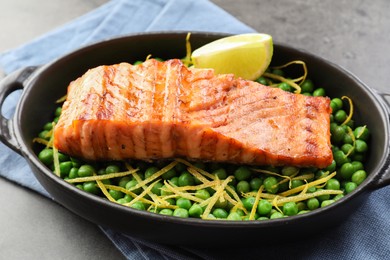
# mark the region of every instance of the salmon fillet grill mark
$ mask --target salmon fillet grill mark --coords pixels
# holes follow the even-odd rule
[[[329,125],[331,109],[329,99],[322,97],[309,97],[302,95],[289,93],[282,90],[261,85],[255,82],[235,78],[231,75],[215,75],[213,70],[189,68],[185,67],[180,60],[175,59],[162,62],[151,59],[142,64],[135,66],[125,63],[91,69],[69,85],[67,99],[63,106],[62,114],[54,132],[54,146],[59,150],[70,155],[90,160],[112,160],[135,159],[145,160],[180,157],[191,159],[259,165],[285,165],[325,167],[332,162]]]

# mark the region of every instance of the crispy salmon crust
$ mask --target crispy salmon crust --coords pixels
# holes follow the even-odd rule
[[[333,160],[330,141],[330,99],[323,97],[312,97],[289,93],[277,88],[268,87],[255,82],[243,80],[232,75],[215,75],[213,70],[188,68],[176,59],[161,62],[151,59],[137,66],[125,63],[108,66],[101,66],[89,70],[81,77],[70,83],[66,101],[63,106],[62,113],[54,132],[54,146],[63,153],[89,160],[112,160],[135,159],[148,160],[180,157],[199,160],[258,165],[291,165],[303,167],[310,166],[321,168],[328,166]]]

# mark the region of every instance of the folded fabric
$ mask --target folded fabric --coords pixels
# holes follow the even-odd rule
[[[113,0],[91,12],[18,48],[6,52],[0,55],[0,68],[8,73],[25,66],[45,64],[73,50],[97,41],[126,34],[140,32],[172,30],[195,31],[208,31],[234,33],[254,32],[254,30],[236,19],[218,7],[206,0]],[[361,207],[340,226],[302,241],[292,241],[288,243],[269,245],[260,244],[254,248],[240,248],[230,247],[221,249],[209,247],[208,251],[194,248],[167,246],[140,240],[105,228],[101,229],[120,251],[129,259],[152,259],[156,258],[171,259],[249,259],[256,258],[279,259],[288,258],[301,259],[390,259],[390,219],[387,215],[387,211],[390,207],[390,188],[383,188],[370,194]],[[0,175],[21,185],[41,193],[46,196],[50,196],[36,180],[24,159],[0,143]],[[14,93],[9,96],[2,109],[6,116],[11,117],[21,93]],[[268,234],[259,234],[260,237]]]

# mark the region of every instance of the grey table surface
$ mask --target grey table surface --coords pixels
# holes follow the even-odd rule
[[[309,1],[303,0],[213,0],[213,2],[258,31],[271,34],[276,42],[285,43],[295,47],[307,50],[342,66],[356,75],[370,87],[390,93],[390,87],[388,77],[390,53],[390,1],[386,0],[313,0]],[[56,203],[33,192],[0,178],[0,259],[122,259],[123,257],[115,247],[95,225],[75,215]],[[37,0],[33,1],[19,0],[0,0],[0,22],[1,26],[0,37],[0,52],[16,47],[103,4],[107,0]]]

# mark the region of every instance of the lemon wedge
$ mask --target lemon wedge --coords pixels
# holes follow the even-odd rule
[[[254,80],[261,76],[268,67],[271,61],[273,53],[273,43],[272,38],[269,34],[252,33],[248,34],[241,34],[222,38],[207,44],[193,51],[191,58],[195,68],[213,68],[217,74],[227,74],[231,73],[238,77],[249,80]]]

